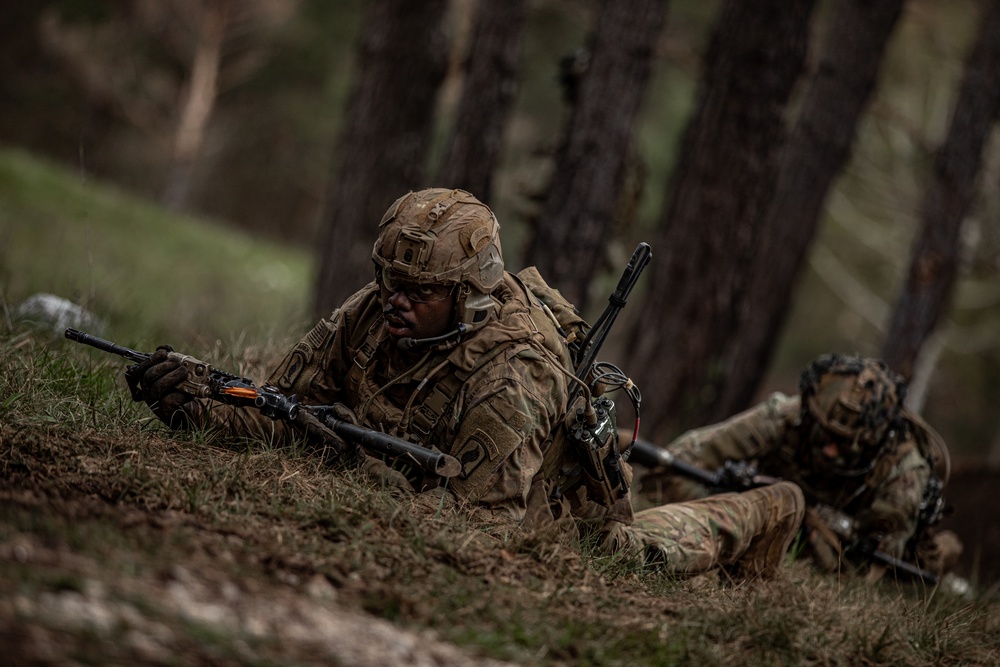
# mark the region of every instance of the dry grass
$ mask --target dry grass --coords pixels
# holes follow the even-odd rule
[[[305,452],[206,442],[200,437],[167,432],[130,401],[119,380],[120,363],[64,342],[23,330],[4,334],[0,345],[0,647],[19,664],[486,664],[494,661],[546,665],[724,664],[731,665],[995,665],[1000,651],[1000,611],[992,595],[966,601],[891,581],[876,586],[817,574],[799,561],[771,583],[730,586],[713,575],[677,582],[631,563],[597,557],[578,545],[543,534],[523,535],[507,524],[481,524],[474,512],[444,511],[427,499],[399,498],[348,473],[333,471]],[[254,374],[273,357],[270,348],[248,348],[242,361],[216,353],[218,364]]]

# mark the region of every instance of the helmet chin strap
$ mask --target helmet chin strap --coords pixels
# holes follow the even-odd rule
[[[401,337],[396,344],[398,349],[405,352],[431,345],[447,342],[454,338],[456,339],[466,333],[470,328],[464,323],[458,323],[454,329],[441,335],[437,336],[418,339],[410,337]]]

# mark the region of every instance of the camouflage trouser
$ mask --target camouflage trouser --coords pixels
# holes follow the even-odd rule
[[[741,493],[726,493],[702,499],[660,506],[637,513],[633,524],[622,529],[624,534],[619,536],[619,546],[640,550],[647,561],[660,564],[667,571],[678,574],[694,574],[704,572],[716,566],[731,566],[743,576],[766,576],[771,574],[783,563],[784,555],[802,520],[805,505],[801,491],[795,484],[784,482]]]

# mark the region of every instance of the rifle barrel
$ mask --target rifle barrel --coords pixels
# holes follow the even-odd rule
[[[366,450],[395,458],[408,460],[425,471],[431,472],[442,477],[453,477],[461,473],[461,463],[453,457],[389,435],[328,416],[322,423],[346,440],[357,444]]]
[[[887,566],[897,572],[903,572],[911,576],[919,578],[932,586],[938,584],[939,578],[936,574],[904,560],[895,557],[881,550],[875,550],[870,555],[872,560],[881,564]]]
[[[670,452],[665,449],[661,448],[646,440],[637,439],[629,451],[629,462],[639,464],[649,468],[659,468],[664,467],[684,475],[711,488],[718,487],[720,483],[720,479],[718,475],[699,468],[677,458]]]
[[[124,347],[88,333],[71,328],[65,329],[65,337],[76,342],[91,346],[103,351],[121,356],[132,361],[139,362],[145,361],[149,356],[148,354]]]

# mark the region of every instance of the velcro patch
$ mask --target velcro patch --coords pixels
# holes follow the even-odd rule
[[[510,454],[516,450],[523,440],[521,431],[513,427],[514,422],[522,426],[528,421],[525,416],[514,410],[514,419],[505,419],[489,402],[475,406],[466,416],[455,441],[455,447],[451,453],[462,463],[462,473],[452,481],[452,487],[461,498],[473,501],[483,496],[495,482],[497,472]]]
[[[278,383],[279,387],[286,390],[292,389],[311,359],[313,354],[312,350],[305,342],[299,342],[285,360]]]
[[[332,330],[326,321],[322,320],[305,336],[305,341],[312,350],[317,350],[322,348],[332,333]]]
[[[478,428],[462,445],[462,454],[458,457],[462,467],[461,477],[466,480],[482,463],[496,458],[499,452],[497,445],[489,435]]]

